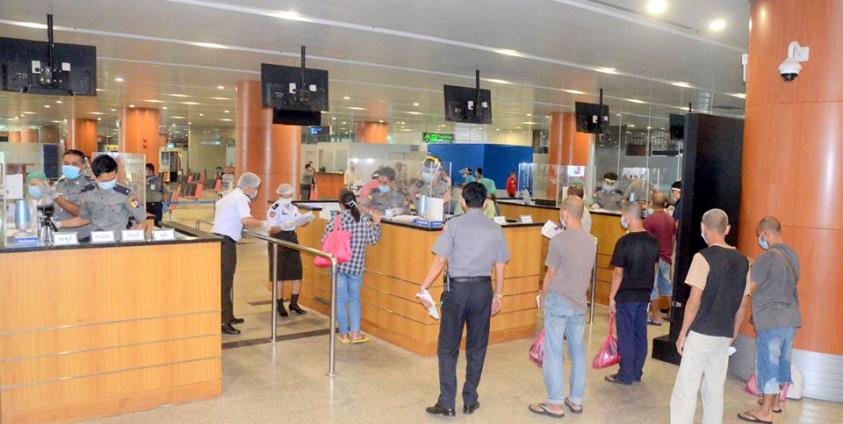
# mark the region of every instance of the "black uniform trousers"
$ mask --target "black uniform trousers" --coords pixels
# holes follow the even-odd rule
[[[230,324],[234,318],[233,309],[233,285],[237,259],[236,243],[232,238],[223,235],[221,251],[221,325]]]
[[[146,212],[154,216],[154,222],[155,226],[159,226],[160,228],[160,223],[163,217],[163,207],[161,202],[150,202],[146,203]]]
[[[465,405],[474,405],[478,399],[477,388],[479,384],[487,350],[493,294],[490,277],[451,277],[442,296],[442,312],[438,342],[438,352],[440,391],[438,402],[440,406],[454,410],[457,386],[456,368],[464,325],[467,329],[466,344],[467,365],[465,381],[463,387],[463,400]]]

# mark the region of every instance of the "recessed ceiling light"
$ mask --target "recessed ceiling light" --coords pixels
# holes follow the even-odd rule
[[[341,123],[342,125],[346,125],[348,123],[346,121],[342,121]]]
[[[331,120],[336,120],[337,118],[336,117],[332,117]]]
[[[414,106],[418,107],[419,105],[420,107],[420,103],[418,102],[414,102],[413,105]]]
[[[494,49],[495,52],[499,54],[510,56],[518,57],[522,57],[525,56],[521,53],[515,50],[509,49]]]
[[[627,124],[627,127],[630,128],[635,128],[635,125],[633,124]]]
[[[384,121],[382,120],[377,121],[380,123],[384,123]]]
[[[173,116],[170,118],[175,119],[185,119],[185,117],[181,116]]]
[[[656,16],[660,15],[666,11],[667,7],[667,2],[664,0],[649,0],[646,5],[646,9],[648,14]]]
[[[192,125],[192,121],[191,123],[189,120],[188,125]]]
[[[726,28],[726,22],[723,18],[718,18],[713,20],[709,23],[709,29],[712,31],[718,32]]]
[[[134,104],[130,104],[129,107],[129,108],[133,108],[136,106]]]
[[[670,84],[679,87],[687,88],[691,88],[691,84],[687,82],[677,81],[678,82],[673,82]]]
[[[166,110],[169,108],[167,106],[163,106],[162,109],[162,110]]]
[[[116,77],[115,80],[116,82],[120,83],[124,82],[124,79],[121,77]]]
[[[55,103],[60,104],[64,103],[60,100],[56,100]]]
[[[224,85],[219,85],[218,84],[217,89],[222,90],[225,88]]]
[[[350,100],[350,96],[344,96],[343,99],[346,100]]]
[[[112,112],[116,112],[116,109],[113,108],[109,110]]]
[[[104,113],[102,112],[91,112],[92,115],[104,115]]]
[[[96,92],[100,92],[104,90],[100,88],[98,88],[97,87]]]
[[[618,73],[616,69],[611,67],[598,67],[594,69],[598,72],[610,74],[616,74]]]
[[[47,104],[43,106],[45,107],[43,108],[50,108],[51,106]]]
[[[619,117],[623,115],[621,113],[617,113],[616,112],[615,116]]]
[[[521,130],[523,128],[519,126],[518,126],[514,128],[517,130]]]
[[[100,121],[102,120],[102,117],[98,117],[97,120]]]
[[[37,113],[30,111],[23,111],[22,114],[29,115],[34,115]]]
[[[500,131],[500,128],[496,128],[496,131]]]
[[[204,117],[204,114],[202,113],[199,114],[200,117]]]
[[[646,128],[647,130],[651,130],[653,128],[651,126],[647,126]]]
[[[531,113],[527,113],[526,115],[527,117],[531,117],[533,115]]]
[[[403,113],[414,115],[422,115],[422,113],[421,112],[413,111],[407,111]]]
[[[230,111],[228,110],[224,110],[225,115],[226,114],[230,113]]]

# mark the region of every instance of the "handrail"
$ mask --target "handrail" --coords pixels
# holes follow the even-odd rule
[[[272,323],[271,334],[271,342],[276,345],[277,337],[277,304],[276,300],[277,288],[275,277],[277,268],[277,257],[279,245],[287,248],[325,258],[331,261],[331,288],[332,292],[331,301],[331,305],[329,338],[329,359],[328,376],[332,378],[335,374],[336,303],[336,279],[338,262],[332,254],[317,249],[286,241],[277,239],[270,236],[243,229],[242,233],[247,236],[268,242],[273,245],[273,251],[271,275],[272,279],[271,304],[271,319]],[[213,225],[213,222],[207,220],[197,219],[195,223],[196,230],[200,229],[201,224]]]

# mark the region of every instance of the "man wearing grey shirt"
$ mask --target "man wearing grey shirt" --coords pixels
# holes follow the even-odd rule
[[[481,210],[487,195],[486,189],[482,184],[474,182],[466,185],[462,193],[462,205],[466,213],[457,217],[452,218],[433,246],[434,260],[420,289],[420,294],[426,291],[447,265],[448,267],[444,290],[441,298],[442,310],[438,342],[440,393],[437,403],[426,410],[429,414],[454,416],[457,384],[456,368],[463,330],[466,326],[466,376],[463,388],[464,414],[472,414],[479,406],[477,391],[484,363],[489,336],[490,318],[501,310],[501,304],[505,264],[511,259],[507,243],[500,226],[484,216]],[[493,264],[495,269],[495,289],[493,294],[491,280]]]
[[[759,246],[766,251],[757,258],[751,269],[750,282],[753,321],[756,331],[756,365],[758,386],[764,396],[758,408],[739,414],[737,418],[752,422],[773,422],[773,413],[782,413],[779,403],[779,394],[784,384],[791,383],[791,352],[796,329],[801,327],[801,318],[797,287],[799,276],[799,260],[797,254],[783,241],[781,224],[776,218],[768,216],[761,220],[756,229]]]
[[[573,413],[581,413],[583,409],[585,378],[585,350],[583,338],[587,301],[586,294],[590,281],[596,253],[596,244],[593,237],[583,228],[582,221],[584,206],[582,199],[576,196],[568,196],[563,200],[560,210],[560,222],[565,230],[556,235],[550,242],[545,263],[547,268],[539,301],[544,310],[544,347],[543,374],[548,401],[530,405],[529,410],[534,413],[559,418],[565,416],[565,405]],[[568,397],[564,397],[563,364],[563,341],[567,337],[571,362],[570,385]]]

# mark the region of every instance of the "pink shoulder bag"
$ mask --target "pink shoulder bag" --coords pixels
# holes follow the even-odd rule
[[[325,238],[321,247],[322,251],[330,253],[334,255],[338,263],[343,263],[348,261],[352,258],[351,243],[351,233],[343,230],[341,219],[341,215],[337,215],[334,220],[332,230]],[[314,265],[317,267],[331,267],[331,262],[329,259],[318,256],[314,258]]]

